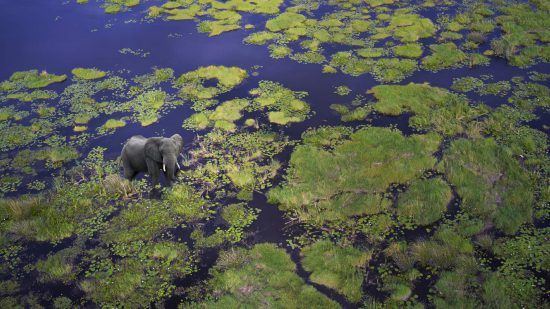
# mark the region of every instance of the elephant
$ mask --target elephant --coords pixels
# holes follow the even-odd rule
[[[178,155],[181,155],[183,148],[183,139],[179,134],[175,134],[169,138],[161,137],[156,137],[146,138],[140,135],[131,137],[124,146],[121,153],[121,159],[124,170],[124,174],[125,178],[131,181],[140,172],[148,173],[152,178],[153,188],[159,183],[160,168],[162,169],[170,187],[176,179],[177,171],[181,169],[177,160]]]

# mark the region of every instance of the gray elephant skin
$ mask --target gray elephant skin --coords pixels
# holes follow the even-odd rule
[[[160,169],[163,171],[170,186],[176,179],[176,174],[179,168],[177,160],[183,149],[183,139],[179,134],[175,134],[169,138],[161,137],[156,137],[146,138],[140,135],[131,137],[124,146],[121,153],[121,159],[124,170],[124,175],[126,179],[131,180],[140,172],[148,173],[152,178],[152,183],[155,187],[159,182]]]

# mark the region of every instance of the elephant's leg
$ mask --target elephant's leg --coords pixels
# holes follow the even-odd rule
[[[134,170],[129,163],[123,160],[124,176],[127,179],[131,181],[136,176],[137,172],[135,171]]]
[[[152,184],[154,188],[159,182],[159,176],[160,174],[158,164],[154,161],[150,159],[147,158],[146,161],[148,172],[152,179]]]

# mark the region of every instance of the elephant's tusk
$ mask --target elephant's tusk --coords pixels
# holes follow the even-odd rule
[[[166,172],[166,167],[164,163],[163,166],[163,171]]]
[[[178,162],[176,162],[176,164],[179,170],[180,169],[181,171],[181,168]]]

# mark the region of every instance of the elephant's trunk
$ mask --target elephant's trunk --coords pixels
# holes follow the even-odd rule
[[[170,155],[172,156],[164,156],[163,159],[163,172],[164,170],[166,176],[169,180],[174,181],[175,179],[175,173],[177,161],[175,155]]]

